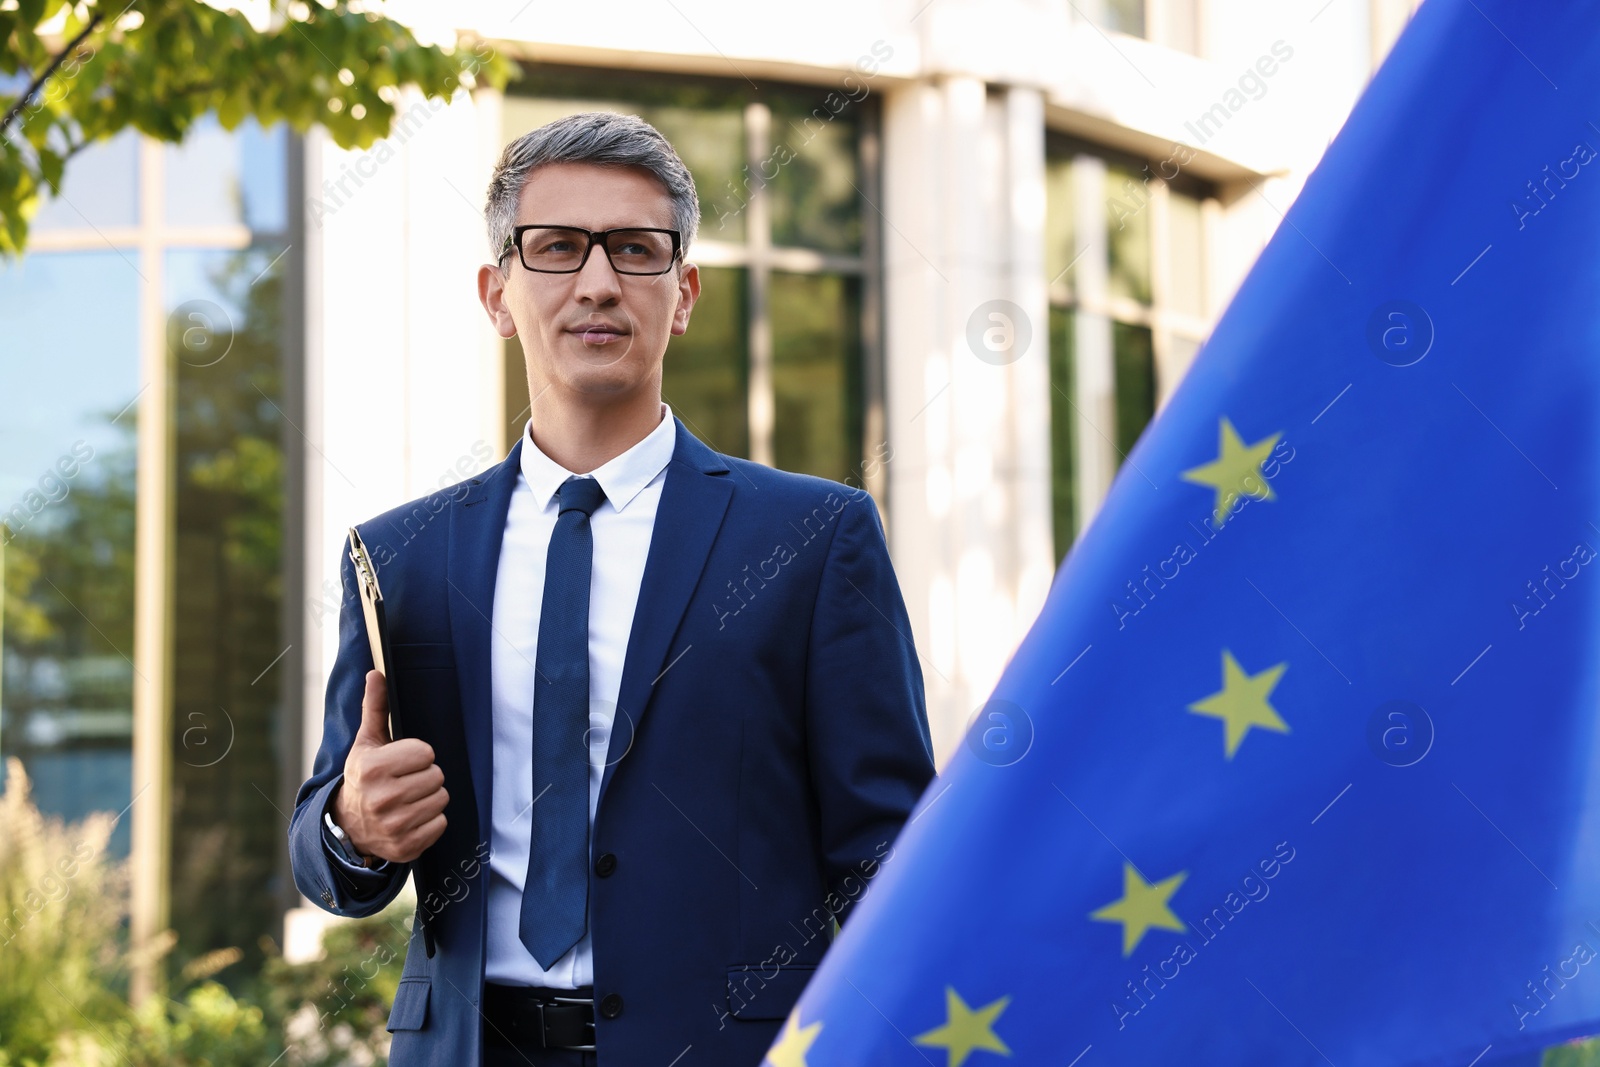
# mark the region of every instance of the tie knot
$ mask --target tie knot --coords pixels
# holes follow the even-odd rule
[[[590,516],[605,498],[604,492],[598,481],[592,477],[579,477],[575,476],[566,480],[559,488],[558,495],[560,503],[559,512],[564,513],[574,509],[580,511],[586,516]]]

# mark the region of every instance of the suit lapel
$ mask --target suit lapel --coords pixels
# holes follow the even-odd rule
[[[598,801],[601,806],[617,766],[633,744],[656,684],[663,671],[677,665],[666,663],[666,655],[702,573],[711,548],[722,523],[733,490],[728,467],[721,457],[692,435],[677,416],[674,455],[668,467],[657,512],[626,653],[617,704]]]
[[[520,472],[520,438],[506,459],[470,484],[469,491],[451,511],[446,570],[450,626],[457,667],[467,752],[482,836],[487,840],[491,818],[492,731],[492,615],[497,570],[511,495]]]

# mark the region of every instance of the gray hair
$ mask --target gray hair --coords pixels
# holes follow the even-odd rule
[[[662,184],[672,203],[673,224],[682,237],[681,244],[686,253],[697,232],[700,213],[693,177],[668,140],[654,127],[637,116],[591,111],[567,116],[530,131],[506,145],[496,165],[487,193],[486,217],[491,255],[500,256],[514,227],[521,194],[529,175],[540,166],[556,163],[585,163],[604,166],[643,168]]]

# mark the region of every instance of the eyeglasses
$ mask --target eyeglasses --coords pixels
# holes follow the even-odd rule
[[[502,262],[515,249],[525,269],[542,273],[573,273],[581,271],[595,245],[602,247],[614,272],[625,275],[661,275],[671,270],[681,251],[681,237],[677,230],[654,228],[629,228],[593,231],[577,227],[531,224],[514,227],[499,258]]]

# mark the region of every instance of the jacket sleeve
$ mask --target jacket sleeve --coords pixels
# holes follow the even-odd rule
[[[908,617],[873,498],[861,491],[840,491],[845,498],[823,569],[809,634],[805,707],[809,767],[820,818],[820,840],[826,883],[837,900],[829,904],[841,923],[935,773],[922,675]]]
[[[297,887],[310,900],[336,915],[359,918],[377,913],[399,893],[411,868],[409,864],[387,863],[377,870],[355,868],[332,854],[322,819],[343,779],[343,767],[360,724],[366,673],[374,667],[352,566],[347,554],[341,554],[341,601],[339,613],[339,647],[327,687],[323,733],[311,776],[299,790],[289,832],[291,866]]]

